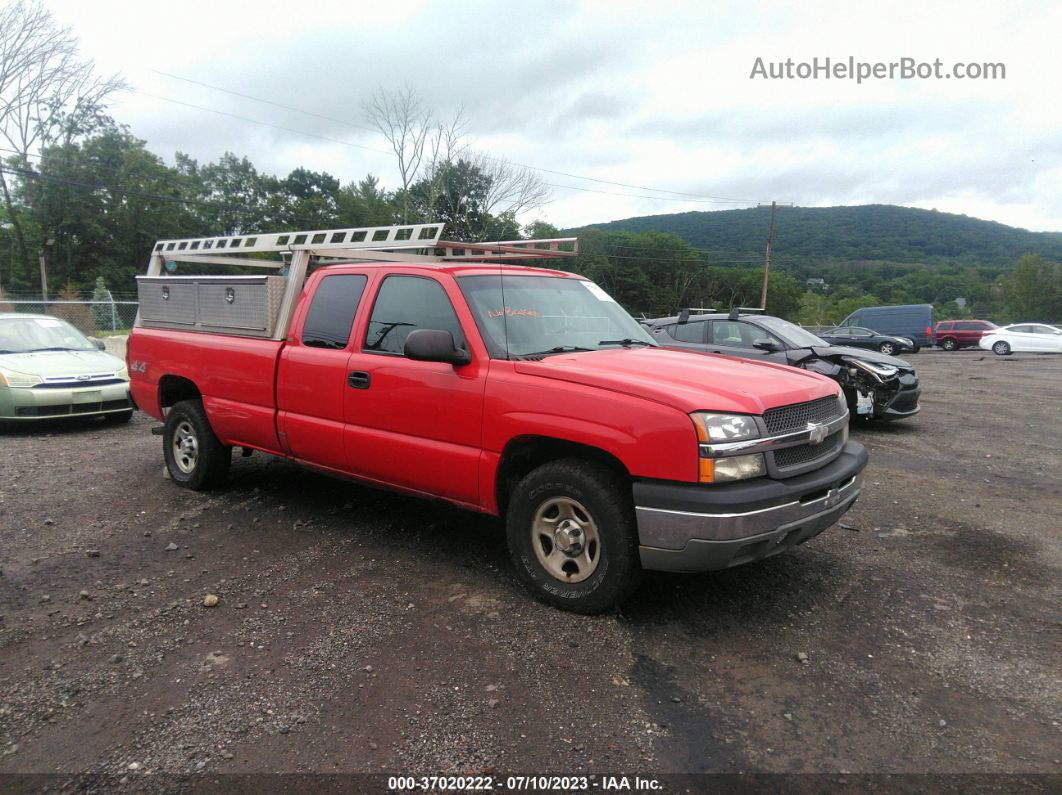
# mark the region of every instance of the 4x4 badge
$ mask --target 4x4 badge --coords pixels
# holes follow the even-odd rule
[[[809,443],[813,445],[819,445],[826,437],[828,432],[826,425],[818,423],[810,422],[806,424],[809,432]]]

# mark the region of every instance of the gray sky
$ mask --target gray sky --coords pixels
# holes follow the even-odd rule
[[[121,71],[136,90],[115,101],[111,112],[169,162],[178,149],[205,162],[229,150],[249,157],[260,169],[281,175],[298,166],[327,171],[348,182],[373,172],[390,188],[399,183],[385,140],[366,129],[361,104],[375,89],[413,85],[444,118],[463,105],[477,150],[572,176],[542,174],[553,187],[553,202],[532,216],[565,226],[648,214],[743,207],[774,199],[805,205],[892,203],[961,213],[1036,230],[1062,230],[1062,60],[1059,56],[1062,2],[840,2],[758,3],[555,1],[302,0],[298,3],[232,0],[127,3],[116,0],[48,0],[55,17],[76,29],[84,51],[105,71]],[[765,61],[848,60],[941,62],[946,73],[957,63],[1004,63],[1006,79],[751,80],[757,56]],[[342,120],[340,124],[164,77],[154,69]],[[340,144],[191,108],[158,97],[201,106],[348,143]]]

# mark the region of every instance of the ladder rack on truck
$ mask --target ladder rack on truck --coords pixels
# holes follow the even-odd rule
[[[311,266],[359,261],[435,264],[446,262],[491,262],[568,257],[578,254],[578,238],[563,238],[469,243],[442,241],[443,223],[434,223],[209,237],[156,241],[145,276],[137,276],[140,307],[136,326],[280,339],[284,339],[299,294]],[[261,275],[175,275],[180,264],[252,267],[267,271]],[[281,254],[281,259],[262,259],[262,254]]]

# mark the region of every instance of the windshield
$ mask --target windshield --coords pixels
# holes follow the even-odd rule
[[[0,354],[23,353],[44,350],[63,350],[92,351],[96,348],[88,339],[68,323],[57,318],[45,317],[26,317],[9,316],[0,318]]]
[[[821,346],[825,347],[829,344],[809,331],[795,324],[776,317],[764,316],[756,319],[758,323],[787,342],[790,346],[800,348],[804,347]]]
[[[644,329],[604,291],[592,282],[564,277],[492,275],[459,277],[458,282],[493,357],[500,358],[581,350],[594,350],[634,345],[657,347]]]

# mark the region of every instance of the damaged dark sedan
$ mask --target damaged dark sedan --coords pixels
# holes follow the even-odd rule
[[[658,343],[669,348],[727,355],[791,365],[829,376],[842,386],[852,415],[869,419],[894,420],[912,416],[919,411],[920,386],[914,368],[903,359],[873,351],[831,344],[799,326],[777,317],[740,311],[725,313],[706,312],[694,315],[693,310],[683,310],[678,315],[641,321]]]

